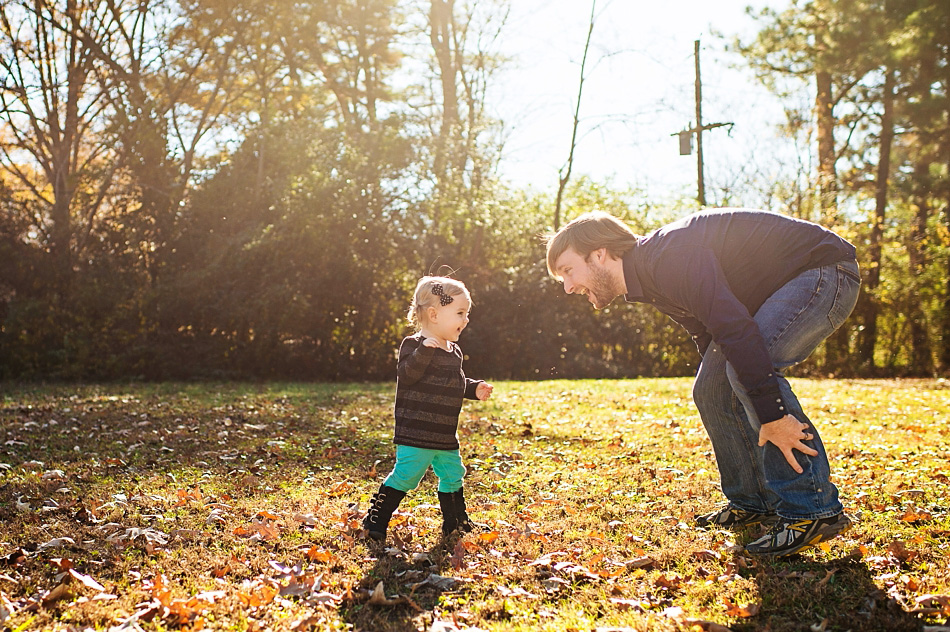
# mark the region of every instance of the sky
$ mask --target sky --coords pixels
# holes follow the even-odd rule
[[[788,3],[775,0],[596,0],[596,14],[581,106],[581,121],[572,177],[585,174],[602,181],[609,178],[614,186],[640,188],[655,196],[695,195],[697,176],[696,155],[680,156],[676,133],[695,121],[694,70],[694,40],[700,40],[703,123],[735,123],[703,134],[706,188],[727,185],[742,169],[770,170],[778,138],[774,127],[785,118],[780,104],[748,71],[734,67],[742,58],[725,50],[726,41],[741,33],[747,41],[755,32],[755,22],[745,14],[745,6],[784,8]],[[581,62],[591,14],[591,0],[512,0],[512,12],[503,36],[502,53],[511,59],[499,78],[489,109],[505,122],[507,137],[500,175],[510,182],[548,192],[557,191],[558,171],[567,161]]]

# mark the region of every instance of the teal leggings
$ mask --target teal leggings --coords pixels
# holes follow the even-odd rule
[[[466,470],[462,462],[459,450],[439,450],[418,448],[409,446],[396,445],[396,462],[394,468],[382,484],[407,493],[416,488],[431,465],[432,468],[439,480],[438,492],[452,493],[462,489],[464,477]]]

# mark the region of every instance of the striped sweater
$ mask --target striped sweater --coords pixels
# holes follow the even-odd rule
[[[462,353],[458,345],[454,345],[451,352],[422,345],[424,337],[419,333],[404,339],[400,347],[397,368],[397,383],[394,412],[395,420],[394,443],[426,449],[456,450],[460,447],[457,434],[459,416],[464,399],[476,399],[476,387],[482,381],[467,379],[462,370]]]

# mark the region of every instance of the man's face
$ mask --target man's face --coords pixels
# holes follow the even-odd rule
[[[566,294],[585,294],[595,309],[601,309],[607,306],[611,301],[623,292],[616,289],[617,283],[601,260],[607,256],[604,250],[593,251],[586,259],[572,249],[568,249],[557,258],[554,267],[555,274],[560,275]]]

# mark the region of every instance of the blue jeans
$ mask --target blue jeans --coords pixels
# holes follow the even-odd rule
[[[402,445],[396,445],[396,465],[382,484],[407,493],[416,488],[431,465],[432,468],[439,480],[438,491],[445,493],[452,493],[461,490],[466,469],[463,465],[459,450],[448,450],[426,449]]]
[[[771,443],[758,447],[759,422],[746,391],[717,345],[711,344],[704,355],[693,388],[693,397],[713,446],[720,474],[722,491],[732,505],[748,511],[777,514],[788,519],[816,519],[837,515],[843,510],[835,485],[831,482],[828,458],[817,430],[804,412],[784,375],[784,370],[802,361],[843,323],[853,310],[859,293],[860,279],[856,262],[850,261],[805,271],[782,287],[766,300],[754,317],[764,338],[779,379],[780,390],[788,412],[809,426],[813,439],[803,442],[819,452],[816,457],[793,451],[804,472],[798,475],[789,465],[781,451]]]

